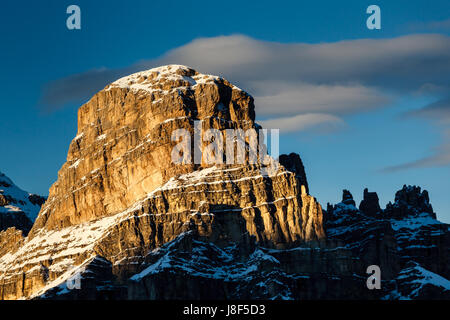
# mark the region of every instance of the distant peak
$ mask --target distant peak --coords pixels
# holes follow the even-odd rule
[[[0,231],[5,230],[10,227],[15,227],[27,233],[31,227],[33,222],[36,218],[45,198],[41,197],[37,195],[33,195],[17,187],[11,179],[7,177],[4,173],[0,172]]]

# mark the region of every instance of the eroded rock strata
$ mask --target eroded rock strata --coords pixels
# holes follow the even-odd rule
[[[287,248],[303,242],[323,239],[322,209],[315,199],[307,193],[306,177],[299,157],[293,154],[282,159],[292,165],[295,173],[281,166],[269,175],[261,175],[261,166],[257,164],[208,164],[205,160],[198,164],[176,164],[171,161],[171,153],[177,143],[171,139],[171,133],[178,129],[185,129],[193,134],[193,121],[200,121],[203,131],[212,128],[223,132],[227,129],[259,129],[254,120],[254,104],[251,96],[221,78],[200,74],[185,66],[167,66],[135,74],[116,81],[98,93],[78,111],[78,133],[70,145],[68,156],[28,237],[22,240],[23,244],[0,258],[0,290],[3,300],[32,297],[65,274],[69,269],[82,265],[97,255],[111,263],[114,274],[122,281],[137,271],[137,266],[149,251],[159,247],[187,231],[194,231],[203,238],[222,246],[249,237],[255,238],[259,244],[273,248]]]
[[[67,158],[29,234],[10,228],[0,233],[0,299],[359,299],[445,297],[448,293],[448,262],[449,235],[448,226],[437,221],[426,192],[414,187],[403,187],[385,210],[380,208],[376,193],[364,191],[364,199],[358,209],[350,192],[345,189],[342,202],[328,207],[325,212],[309,191],[304,165],[297,154],[280,155],[280,165],[266,175],[260,160],[252,165],[248,159],[240,164],[210,163],[204,159],[198,163],[175,164],[170,157],[178,141],[171,139],[174,131],[185,128],[193,138],[196,134],[195,123],[200,123],[200,130],[216,129],[225,134],[227,129],[256,130],[253,97],[220,77],[201,74],[185,66],[171,65],[133,74],[107,86],[78,110],[78,133],[71,143]],[[366,268],[374,263],[382,269],[382,290],[368,290]],[[79,280],[79,290],[69,284]],[[247,138],[244,144],[248,152],[250,142]]]

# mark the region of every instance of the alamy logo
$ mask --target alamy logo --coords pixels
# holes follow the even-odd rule
[[[366,13],[368,14],[372,14],[367,18],[366,25],[369,30],[377,29],[377,30],[381,29],[381,10],[379,6],[375,5],[371,5],[367,8]]]
[[[75,272],[75,274],[74,274],[66,280],[66,286],[68,290],[80,290],[81,288],[81,272],[85,271],[83,270],[77,270],[73,267],[69,269],[69,271],[74,270]]]
[[[379,266],[377,265],[371,265],[367,268],[366,273],[370,275],[366,282],[367,288],[370,290],[377,289],[381,289],[381,271]]]
[[[194,121],[193,139],[190,131],[186,129],[178,129],[173,131],[171,137],[172,141],[177,142],[171,153],[172,162],[176,164],[207,164],[209,165],[222,164],[232,165],[237,164],[260,164],[261,175],[270,175],[277,171],[278,167],[279,147],[279,129],[263,129],[257,130],[252,128],[245,131],[242,129],[228,129],[224,130],[210,129],[203,131],[202,126],[202,121]],[[268,153],[268,136],[270,136],[270,156]]]
[[[77,30],[81,29],[81,10],[79,6],[75,5],[71,5],[67,7],[66,13],[71,15],[67,18],[66,23],[66,25],[69,30]]]

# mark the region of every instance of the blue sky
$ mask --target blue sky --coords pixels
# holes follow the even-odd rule
[[[0,169],[25,190],[46,195],[65,159],[70,141],[76,134],[76,110],[94,92],[115,78],[145,66],[155,66],[159,63],[185,63],[204,73],[219,73],[248,91],[256,97],[256,112],[259,120],[279,124],[287,118],[293,118],[299,123],[281,134],[281,152],[299,152],[305,163],[311,192],[325,206],[327,202],[339,202],[343,188],[349,189],[359,203],[364,187],[379,193],[382,208],[404,184],[415,184],[429,190],[432,203],[440,219],[450,223],[450,184],[449,109],[448,105],[450,60],[447,52],[450,30],[450,5],[448,1],[259,1],[255,2],[231,1],[224,2],[204,1],[57,1],[21,2],[3,1],[0,9],[1,68]],[[82,30],[70,31],[66,28],[66,7],[72,4],[80,5],[82,15]],[[382,30],[368,30],[365,25],[367,16],[365,10],[372,3],[381,7]],[[312,114],[321,121],[318,126],[305,127]],[[275,108],[271,107],[274,101],[280,102]],[[353,54],[355,59],[346,59]]]

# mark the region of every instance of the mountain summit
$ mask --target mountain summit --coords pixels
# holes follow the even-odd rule
[[[417,187],[406,186],[396,194],[395,201],[381,210],[376,193],[364,190],[364,199],[358,209],[349,190],[345,190],[342,203],[328,206],[326,212],[310,193],[303,163],[298,154],[280,155],[277,166],[263,143],[258,145],[260,153],[255,152],[253,143],[268,137],[255,120],[254,100],[249,94],[220,77],[202,74],[186,66],[170,65],[132,74],[109,84],[78,109],[78,132],[71,142],[67,157],[31,230],[26,237],[12,227],[0,234],[0,299],[335,299],[432,298],[448,294],[450,233],[447,225],[437,221],[426,192]],[[376,264],[382,271],[382,290],[368,290],[366,268]],[[209,149],[213,142],[224,149],[217,148]],[[195,150],[210,150],[199,156]],[[242,161],[230,161],[240,154]]]
[[[187,232],[220,246],[241,242],[248,243],[255,242],[270,248],[287,248],[308,241],[318,241],[324,238],[321,207],[314,198],[306,193],[306,178],[300,158],[294,154],[283,157],[281,162],[294,165],[290,172],[282,164],[270,176],[262,175],[259,164],[209,164],[203,157],[199,163],[176,164],[172,160],[172,153],[178,142],[173,140],[172,133],[182,129],[194,135],[193,123],[198,122],[203,133],[211,128],[225,135],[226,130],[257,130],[253,99],[249,94],[219,77],[201,74],[190,68],[178,65],[170,65],[137,73],[117,80],[98,93],[78,110],[78,133],[70,144],[67,160],[58,173],[58,179],[50,189],[49,196],[27,238],[6,256],[0,258],[0,268],[6,271],[0,277],[11,279],[0,288],[4,299],[14,299],[40,295],[70,276],[69,270],[101,261],[111,265],[115,276],[125,279],[136,273],[148,253]],[[245,150],[250,149],[247,137]],[[209,142],[201,140],[204,148]]]

